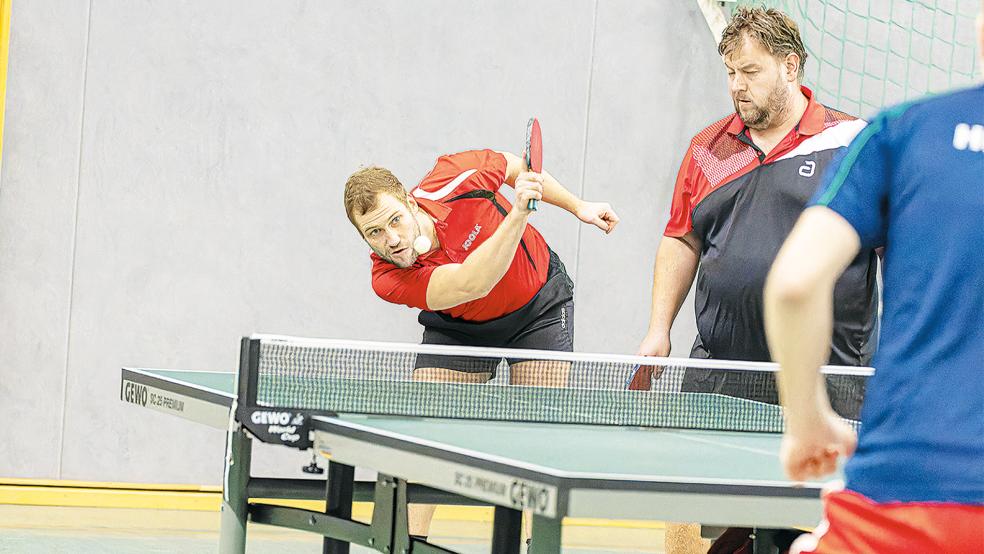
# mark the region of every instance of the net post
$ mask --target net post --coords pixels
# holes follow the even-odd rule
[[[240,360],[237,384],[237,398],[240,406],[256,406],[257,396],[257,387],[260,347],[260,340],[244,336],[241,341]]]

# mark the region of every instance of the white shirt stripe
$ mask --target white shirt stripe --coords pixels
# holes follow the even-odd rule
[[[840,123],[821,132],[805,140],[793,150],[780,157],[777,161],[827,150],[848,146],[853,139],[867,124],[864,120],[857,119]]]
[[[413,196],[434,201],[440,200],[449,194],[461,183],[477,171],[476,169],[470,169],[460,174],[454,179],[444,186],[437,190],[432,192],[425,191],[418,187],[412,192]]]

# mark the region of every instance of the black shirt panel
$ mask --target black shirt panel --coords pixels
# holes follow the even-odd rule
[[[766,342],[763,319],[763,289],[766,277],[779,249],[819,184],[822,172],[840,149],[828,149],[779,160],[760,167],[711,191],[692,211],[693,231],[702,241],[695,305],[699,336],[692,355],[711,358],[761,361],[771,359]],[[836,284],[835,292],[835,320],[830,363],[838,365],[867,365],[875,348],[877,311],[876,256],[872,250],[863,250]]]

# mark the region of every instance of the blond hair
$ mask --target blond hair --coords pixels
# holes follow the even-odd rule
[[[753,38],[763,45],[773,56],[783,60],[789,53],[795,53],[799,57],[798,80],[802,81],[805,62],[808,56],[800,35],[797,24],[782,11],[772,8],[742,6],[736,9],[729,23],[722,33],[722,37],[718,49],[719,54],[726,57],[741,47],[744,37]]]
[[[383,193],[392,195],[405,204],[407,203],[407,191],[393,173],[382,167],[372,166],[358,170],[350,176],[346,182],[344,192],[344,203],[346,214],[352,224],[358,228],[354,217],[362,215],[376,207],[379,194]]]

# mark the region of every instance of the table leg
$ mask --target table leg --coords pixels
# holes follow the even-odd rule
[[[220,541],[219,550],[220,554],[240,554],[245,552],[248,511],[248,502],[247,487],[250,476],[251,456],[251,442],[239,424],[232,418],[227,434],[226,455],[224,466],[223,499],[221,507],[220,526]]]
[[[561,551],[562,527],[562,519],[558,518],[555,519],[537,515],[533,515],[532,538],[528,554],[559,554]]]
[[[492,537],[492,552],[496,553],[511,554],[519,554],[522,522],[522,511],[499,506],[494,507],[494,517]]]
[[[776,530],[772,529],[767,529],[755,528],[753,531],[753,554],[775,554],[779,551],[775,546],[775,538]]]
[[[354,467],[331,461],[329,463],[326,487],[326,515],[332,516],[347,520],[351,519],[352,511],[354,484]],[[351,546],[346,542],[326,537],[323,541],[323,554],[348,554]]]

